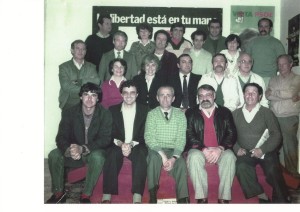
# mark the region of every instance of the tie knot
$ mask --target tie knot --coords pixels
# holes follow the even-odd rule
[[[165,117],[168,121],[168,112],[164,112],[165,116]]]
[[[184,78],[188,77],[186,76],[188,75],[183,75]]]
[[[119,51],[117,53],[117,58],[121,58],[120,54],[122,53]]]

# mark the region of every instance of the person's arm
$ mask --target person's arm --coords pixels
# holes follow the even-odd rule
[[[193,148],[201,150],[205,147],[203,143],[203,141],[200,141],[197,135],[196,131],[200,130],[202,129],[195,129],[195,121],[196,117],[194,116],[193,109],[189,109],[186,111],[187,125],[187,136],[186,151],[188,151]]]
[[[76,75],[73,73],[71,65],[67,63],[66,63],[59,66],[59,80],[61,89],[65,92],[67,92],[71,95],[76,96],[74,95],[78,96],[82,83],[77,77],[77,73]]]
[[[223,108],[223,110],[218,113],[222,113],[221,119],[223,119],[224,125],[224,130],[225,130],[223,139],[220,142],[220,146],[223,146],[225,151],[227,149],[232,149],[237,139],[237,133],[235,124],[233,118],[232,114],[227,108]]]
[[[236,78],[235,78],[231,76],[229,78],[225,78],[224,81],[223,80],[222,90],[224,98],[224,106],[233,111],[239,106],[240,102],[238,88],[238,84]],[[224,82],[226,80],[228,81],[226,82]],[[224,83],[225,83],[227,84],[225,85]]]

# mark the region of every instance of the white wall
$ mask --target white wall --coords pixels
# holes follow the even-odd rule
[[[215,8],[213,7],[223,8],[223,35],[227,36],[230,32],[230,11],[231,5],[264,6],[275,6],[274,36],[279,38],[280,34],[280,0],[251,0],[246,3],[242,0],[213,0],[215,1],[207,0],[156,0],[147,1],[135,0],[127,1],[119,0],[45,0],[45,75],[45,116],[44,124],[45,128],[44,155],[47,159],[49,153],[55,146],[55,139],[60,119],[60,110],[58,106],[59,83],[58,76],[58,66],[71,58],[70,49],[70,45],[73,40],[78,39],[85,40],[88,35],[91,34],[92,16],[92,6],[146,6],[153,7],[153,5],[160,7],[186,7]],[[136,33],[127,36],[136,38]]]

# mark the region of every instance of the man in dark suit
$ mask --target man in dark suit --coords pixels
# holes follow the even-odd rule
[[[127,71],[125,77],[128,80],[132,79],[134,76],[138,74],[138,69],[136,60],[134,55],[124,50],[127,44],[128,37],[126,33],[122,31],[116,31],[118,32],[114,33],[113,39],[114,49],[104,54],[103,55],[100,62],[98,72],[101,83],[106,80],[109,80],[111,76],[109,73],[109,65],[110,61],[116,58],[120,58],[125,60],[127,64]]]
[[[179,108],[181,108],[185,113],[186,109],[191,108],[197,104],[197,87],[199,82],[201,78],[201,75],[197,75],[191,72],[193,64],[192,59],[189,54],[182,54],[178,59],[177,66],[179,69],[179,73],[169,78],[168,84],[169,84],[174,88],[175,92],[175,99],[173,103],[172,102],[172,106]],[[186,83],[186,88],[185,86]]]
[[[123,83],[120,88],[120,91],[123,98],[123,103],[112,106],[108,109],[111,111],[113,118],[112,140],[110,148],[108,150],[108,155],[103,170],[103,194],[102,203],[111,203],[111,195],[118,195],[118,176],[122,167],[124,157],[126,157],[132,162],[132,185],[133,203],[141,203],[146,181],[147,171],[147,163],[146,159],[148,153],[144,138],[144,133],[145,123],[148,112],[148,107],[135,102],[138,95],[136,86],[133,80],[128,80]]]
[[[62,203],[66,202],[66,192],[64,189],[64,167],[78,168],[87,164],[87,173],[83,191],[80,197],[80,203],[91,203],[89,198],[92,193],[100,175],[104,164],[106,153],[105,148],[109,146],[111,138],[112,120],[111,113],[100,105],[102,94],[100,87],[96,84],[90,82],[83,85],[80,90],[79,94],[81,102],[70,108],[62,111],[62,118],[60,122],[58,132],[56,138],[56,142],[57,148],[51,151],[48,156],[48,160],[52,183],[52,189],[53,195],[48,199],[46,203]]]

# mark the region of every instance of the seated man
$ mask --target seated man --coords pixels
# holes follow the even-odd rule
[[[175,98],[174,95],[174,89],[169,86],[161,86],[157,92],[157,100],[159,101],[160,105],[150,111],[148,114],[145,127],[145,141],[148,148],[148,158],[147,160],[148,164],[147,173],[148,187],[150,194],[150,203],[157,203],[157,193],[159,182],[161,167],[166,171],[175,179],[176,185],[176,191],[177,203],[189,203],[188,185],[187,176],[187,170],[185,161],[183,157],[181,157],[186,141],[186,119],[184,113],[181,112],[179,108],[172,107],[171,105]]]
[[[102,95],[101,90],[98,85],[91,83],[86,83],[81,88],[79,94],[81,102],[70,108],[62,111],[62,118],[59,125],[58,133],[56,137],[56,142],[57,148],[51,151],[48,156],[48,160],[52,183],[52,192],[54,193],[46,203],[62,203],[66,202],[66,192],[64,189],[64,167],[80,167],[88,164],[87,172],[83,191],[80,197],[80,203],[90,203],[90,197],[101,173],[105,160],[105,148],[109,145],[111,138],[112,120],[111,113],[105,109],[97,102],[101,100]]]
[[[135,102],[138,95],[137,87],[133,81],[129,80],[124,82],[120,87],[120,92],[124,102],[113,106],[108,109],[111,111],[113,119],[113,125],[112,136],[113,144],[108,150],[107,160],[106,161],[103,170],[103,194],[102,203],[111,203],[111,195],[118,195],[118,176],[123,164],[123,158],[126,157],[132,162],[132,183],[133,203],[141,203],[145,185],[147,173],[147,163],[146,159],[147,155],[147,149],[144,138],[144,133],[145,123],[148,111],[148,106],[141,104]]]
[[[216,94],[214,89],[211,85],[204,84],[198,88],[197,93],[200,104],[193,108],[191,108],[186,111],[187,123],[187,142],[186,149],[188,152],[187,161],[187,165],[192,183],[195,191],[195,198],[198,203],[208,203],[208,184],[207,173],[205,168],[205,164],[217,164],[220,181],[219,188],[218,203],[228,203],[231,199],[231,189],[235,173],[235,164],[236,158],[232,150],[232,148],[236,140],[236,130],[230,110],[215,103]]]
[[[278,155],[278,150],[281,144],[281,140],[282,138],[279,125],[273,112],[259,103],[263,94],[263,90],[261,86],[256,83],[246,83],[243,89],[245,105],[232,113],[237,130],[237,141],[233,148],[237,156],[236,169],[236,173],[246,199],[258,196],[259,200],[259,203],[269,203],[271,201],[264,192],[262,187],[257,180],[256,171],[256,165],[259,164],[262,168],[266,177],[266,181],[273,187],[272,202],[277,203],[284,203],[288,202],[288,193],[280,166]]]

